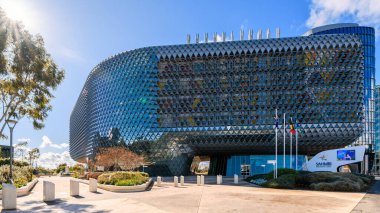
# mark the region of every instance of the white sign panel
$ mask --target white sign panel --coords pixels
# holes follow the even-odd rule
[[[356,147],[351,147],[339,149],[328,150],[321,152],[314,156],[311,160],[307,162],[307,170],[312,172],[317,171],[324,171],[337,172],[338,167],[345,165],[359,162],[363,161],[365,150],[365,146],[354,146]]]

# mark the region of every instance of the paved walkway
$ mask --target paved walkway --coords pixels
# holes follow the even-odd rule
[[[352,211],[352,213],[379,213],[380,211],[380,177],[375,179],[377,179],[377,181],[375,184],[368,192],[358,204]]]
[[[40,178],[40,181],[30,195],[18,198],[18,208],[17,212],[129,212],[153,212],[157,213],[170,212],[192,213],[201,212],[330,212],[328,213],[337,212],[342,213],[351,211],[363,197],[365,193],[354,193],[324,192],[301,190],[284,190],[261,188],[245,183],[240,186],[228,185],[211,185],[199,186],[187,183],[185,186],[176,188],[171,183],[167,183],[162,187],[158,187],[154,186],[151,191],[135,193],[114,193],[98,189],[98,193],[90,193],[86,184],[80,184],[80,197],[69,197],[69,178],[60,177]],[[56,183],[56,195],[57,201],[53,203],[48,203],[42,202],[42,180],[48,180]],[[212,181],[213,177],[207,177],[206,180]],[[229,183],[226,178],[222,181]],[[195,177],[190,177],[189,181]],[[171,178],[166,178],[169,182]]]

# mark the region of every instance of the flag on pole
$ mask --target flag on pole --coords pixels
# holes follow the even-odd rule
[[[275,119],[275,128],[278,129],[279,129],[279,119],[277,113],[277,109],[276,111],[276,117],[274,117]]]
[[[296,133],[294,125],[292,121],[292,117],[289,124],[291,134],[295,135]]]

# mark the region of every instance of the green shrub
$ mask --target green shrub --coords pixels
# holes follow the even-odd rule
[[[12,163],[15,166],[23,167],[24,166],[29,166],[29,163],[25,162],[26,161],[13,160]],[[10,162],[10,159],[8,158],[0,158],[0,166],[7,165],[9,166]]]
[[[366,175],[361,175],[350,173],[343,173],[321,172],[315,172],[313,173],[303,174],[299,174],[296,178],[296,185],[297,187],[313,189],[313,190],[332,191],[364,191],[369,188],[372,183],[374,178],[370,176]]]
[[[149,176],[147,173],[135,172],[112,172],[110,173],[104,173],[98,176],[98,182],[102,184],[117,185],[127,184],[138,185],[144,183],[148,180]]]
[[[251,182],[251,180],[262,179],[268,180],[273,179],[273,176],[271,177],[270,178],[268,174],[259,174],[257,175],[250,176],[245,179],[245,181]]]
[[[98,180],[99,183],[104,184],[109,184],[109,178],[111,174],[112,173],[104,173],[100,175],[99,175],[97,180]]]
[[[339,175],[336,174],[338,173],[326,172],[312,172],[314,173],[299,174],[296,178],[296,185],[300,187],[308,187],[312,184],[314,183],[327,182],[331,182],[338,181],[339,179]]]
[[[65,169],[67,165],[68,164],[64,163],[59,165],[58,166],[55,171],[56,173],[57,174],[58,174],[65,171]]]
[[[310,185],[310,188],[314,190],[323,191],[337,191],[356,192],[361,191],[361,189],[360,184],[352,181],[348,179],[344,179],[346,180],[340,180],[328,183],[329,182],[326,182],[314,183]]]
[[[267,182],[263,184],[262,185],[262,186],[272,188],[292,189],[295,188],[295,183],[296,175],[294,174],[285,174],[280,176],[276,179],[272,179]]]
[[[28,181],[25,177],[18,177],[14,179],[14,185],[18,188],[22,187],[23,186],[27,185]]]
[[[118,186],[132,186],[137,185],[135,181],[131,179],[132,180],[121,180],[117,181],[115,185]]]
[[[15,186],[19,188],[25,185],[32,180],[33,176],[32,172],[33,170],[32,168],[28,167],[22,167],[14,166],[12,172],[13,170],[13,178]],[[4,166],[0,166],[0,184],[3,183],[8,183],[9,181],[9,166],[7,165],[2,165]]]
[[[375,177],[361,174],[349,173],[317,172],[297,171],[290,169],[278,169],[278,178],[273,180],[273,171],[269,173],[265,174],[261,174],[252,176],[245,179],[246,181],[257,184],[255,180],[266,180],[266,183],[259,183],[261,186],[273,188],[285,188],[289,189],[296,188],[305,188],[314,190],[327,191],[346,191],[355,192],[364,191],[368,189],[374,182],[374,178]]]

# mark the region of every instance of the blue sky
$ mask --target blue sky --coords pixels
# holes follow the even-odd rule
[[[34,34],[39,33],[44,37],[46,46],[58,65],[66,71],[66,79],[60,87],[54,93],[56,97],[53,101],[53,110],[49,115],[44,130],[34,130],[29,120],[23,119],[17,126],[14,132],[14,137],[16,141],[24,139],[30,141],[30,147],[40,147],[42,154],[40,163],[52,167],[59,163],[68,160],[69,124],[70,114],[82,87],[91,69],[103,60],[117,53],[141,47],[170,44],[181,44],[186,42],[186,34],[191,34],[194,41],[195,33],[199,33],[202,39],[205,32],[209,32],[209,39],[214,31],[218,33],[225,32],[229,35],[232,30],[236,39],[241,28],[245,30],[247,36],[248,29],[253,29],[255,36],[259,27],[265,31],[269,27],[274,38],[276,26],[281,28],[281,37],[288,37],[301,35],[311,27],[323,24],[342,22],[356,22],[380,29],[380,0],[314,0],[310,1],[300,0],[276,1],[272,0],[240,1],[200,1],[196,0],[182,1],[167,0],[153,1],[134,0],[136,1],[109,0],[0,0],[0,6],[13,17],[23,22],[26,28]],[[8,141],[0,141],[0,144],[8,144]],[[376,46],[379,47],[379,40],[377,36]],[[376,54],[379,60],[379,50]],[[377,60],[377,69],[380,64]]]

